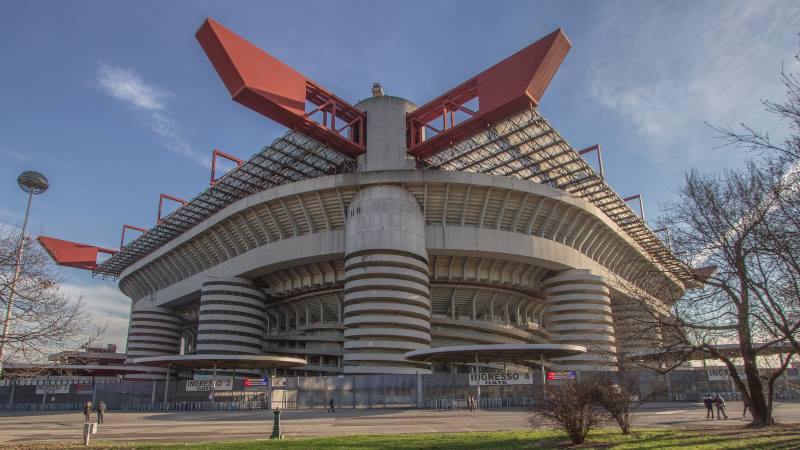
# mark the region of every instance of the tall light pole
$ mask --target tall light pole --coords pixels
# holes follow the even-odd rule
[[[46,177],[41,173],[34,171],[26,171],[19,175],[17,181],[19,186],[24,192],[28,193],[28,200],[21,233],[15,251],[15,265],[14,274],[10,286],[7,303],[5,318],[3,322],[2,339],[0,342],[0,377],[3,373],[3,361],[5,346],[9,331],[16,285],[21,273],[26,230],[28,222],[30,209],[33,196],[44,192],[49,188],[49,183]]]

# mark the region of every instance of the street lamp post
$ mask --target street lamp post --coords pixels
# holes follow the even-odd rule
[[[0,341],[0,377],[3,373],[3,361],[5,346],[8,336],[10,325],[16,285],[21,273],[26,230],[28,222],[30,209],[33,196],[44,192],[49,188],[49,183],[46,177],[41,173],[34,171],[26,171],[19,175],[17,181],[19,186],[24,192],[28,193],[28,198],[27,205],[20,237],[15,250],[15,267],[7,299],[7,305],[5,317],[3,324],[2,338]]]

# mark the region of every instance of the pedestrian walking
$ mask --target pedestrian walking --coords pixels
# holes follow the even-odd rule
[[[472,395],[469,396],[468,405],[470,413],[475,411],[475,397]]]
[[[328,412],[331,413],[335,413],[334,401],[331,397],[329,404]]]
[[[99,424],[103,424],[104,422],[104,413],[106,409],[106,405],[104,401],[102,399],[98,404],[96,409],[97,411],[97,423]]]
[[[711,394],[705,394],[703,398],[703,401],[705,408],[706,406],[707,412],[706,418],[708,421],[709,417],[712,421],[714,418],[714,414],[713,410],[714,404],[713,400],[710,395]]]
[[[92,405],[91,401],[87,401],[84,406],[84,410],[85,422],[90,422],[91,413],[92,409]]]
[[[745,401],[743,401],[744,406],[743,415],[742,413],[742,418],[745,418],[748,410],[748,403]]]
[[[714,405],[716,405],[717,413],[717,420],[721,420],[722,415],[727,421],[728,417],[725,411],[726,404],[724,400],[719,394],[715,394],[713,401]]]

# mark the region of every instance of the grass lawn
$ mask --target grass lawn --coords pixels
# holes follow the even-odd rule
[[[212,449],[217,450],[274,449],[395,449],[399,448],[427,450],[440,449],[541,449],[570,447],[569,442],[564,434],[556,431],[519,431],[513,432],[401,434],[396,435],[356,436],[343,436],[319,438],[301,438],[278,440],[235,441],[194,444],[171,444],[94,441],[91,448],[140,449]],[[604,429],[592,433],[581,449],[664,449],[679,448],[683,450],[696,449],[800,449],[800,426],[777,426],[764,429],[750,429],[746,428],[702,430],[654,429],[635,430],[630,436],[624,436],[614,429]],[[50,445],[40,444],[26,444],[9,447],[14,449],[67,448],[86,448],[76,443],[54,443]]]

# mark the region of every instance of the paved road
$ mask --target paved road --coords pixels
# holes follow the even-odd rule
[[[282,414],[282,428],[287,437],[360,434],[432,432],[493,431],[527,429],[525,410],[487,410],[475,412],[385,409],[387,410],[341,410],[332,415],[320,410],[286,411]],[[271,431],[273,414],[269,411],[237,412],[114,413],[110,411],[94,440],[135,440],[165,442],[191,442],[266,438]],[[82,412],[46,413],[40,415],[0,414],[0,445],[16,442],[51,441],[77,441],[81,439],[83,419]],[[728,421],[706,421],[703,405],[693,403],[671,403],[649,404],[639,410],[635,417],[635,427],[692,427],[745,425],[746,421],[741,418],[741,404],[731,401]],[[783,402],[776,405],[776,418],[785,423],[800,423],[800,402]]]

